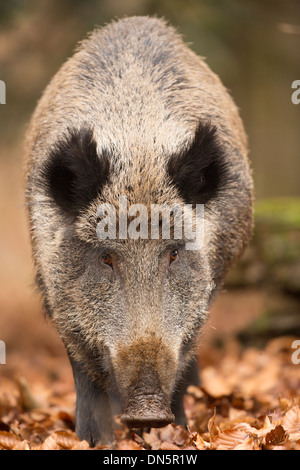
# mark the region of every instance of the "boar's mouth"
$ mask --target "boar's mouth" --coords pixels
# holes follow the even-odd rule
[[[173,422],[175,418],[168,404],[168,399],[165,394],[163,392],[156,394],[142,394],[134,395],[130,398],[120,420],[130,428],[137,428],[152,427],[156,428],[163,427]]]

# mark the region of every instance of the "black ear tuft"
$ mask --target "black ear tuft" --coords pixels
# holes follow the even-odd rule
[[[181,154],[171,156],[167,165],[167,171],[172,182],[177,188],[185,203],[190,204],[204,204],[215,197],[228,180],[225,153],[218,140],[216,134],[216,128],[209,123],[204,123],[200,122],[197,128],[193,142],[189,148]]]
[[[74,130],[69,133],[68,137],[57,143],[50,153],[47,161],[42,170],[43,180],[46,182],[48,193],[54,200],[61,209],[70,215],[77,216],[80,210],[84,209],[100,192],[103,186],[108,180],[110,166],[108,156],[104,154],[99,157],[97,153],[96,144],[91,130],[83,129],[79,131]]]

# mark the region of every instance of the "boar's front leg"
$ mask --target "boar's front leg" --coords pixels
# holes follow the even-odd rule
[[[71,360],[77,398],[76,399],[76,435],[82,440],[87,440],[92,447],[96,446],[98,443],[105,444],[113,443],[112,416],[108,396],[105,390],[95,383],[90,378],[83,369],[80,363]]]
[[[190,364],[187,367],[184,373],[178,383],[174,394],[172,400],[172,411],[175,416],[175,423],[182,425],[187,425],[187,420],[184,409],[184,405],[183,401],[184,395],[188,386],[191,385],[200,386],[199,371],[198,362],[197,358],[192,360]]]

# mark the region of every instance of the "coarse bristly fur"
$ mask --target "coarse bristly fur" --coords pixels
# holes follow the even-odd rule
[[[247,157],[247,141],[237,108],[228,92],[206,63],[184,44],[180,36],[162,19],[146,17],[128,17],[96,30],[80,44],[75,54],[61,68],[47,87],[34,112],[26,138],[26,197],[37,283],[43,295],[47,311],[66,347],[72,365],[77,395],[76,414],[76,429],[79,436],[92,444],[112,441],[111,417],[108,394],[111,389],[118,395],[122,408],[121,419],[131,427],[162,426],[172,421],[185,423],[182,398],[186,385],[197,380],[196,355],[199,335],[212,301],[230,267],[239,257],[249,241],[252,230],[252,180]],[[153,204],[205,204],[204,244],[200,250],[184,250],[184,240],[100,240],[96,233],[98,204],[109,203],[118,210],[119,195],[126,196],[129,204],[143,204],[148,208]],[[111,263],[104,262],[108,255]]]

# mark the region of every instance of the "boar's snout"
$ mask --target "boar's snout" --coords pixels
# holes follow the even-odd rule
[[[176,361],[173,352],[164,343],[161,339],[152,337],[147,340],[138,341],[126,347],[119,351],[118,358],[115,362],[115,373],[121,399],[123,412],[120,419],[130,428],[157,427],[162,427],[174,421],[174,416],[171,411],[170,404],[176,377]]]
[[[157,394],[147,394],[134,396],[130,399],[124,412],[121,416],[121,421],[130,428],[137,428],[152,427],[157,428],[165,426],[173,422],[175,418],[168,404],[168,398],[162,393]]]

